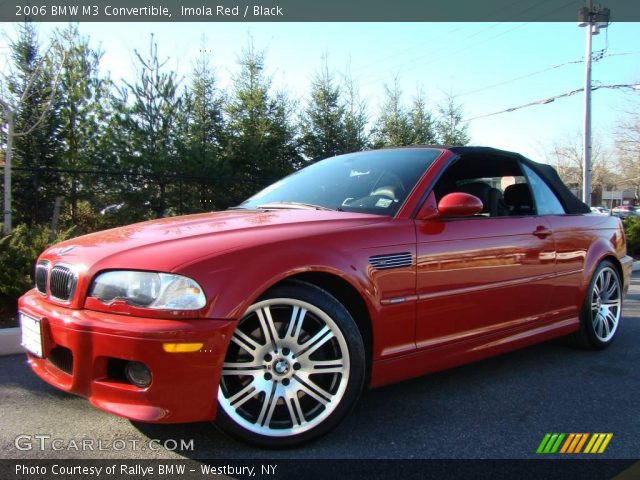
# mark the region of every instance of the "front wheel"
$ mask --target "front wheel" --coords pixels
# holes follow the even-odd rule
[[[246,441],[263,446],[276,447],[290,446],[314,439],[334,427],[348,412],[354,404],[363,386],[365,375],[365,357],[362,337],[351,315],[334,297],[318,287],[300,281],[289,281],[273,288],[250,307],[240,321],[232,337],[224,362],[218,396],[218,425],[225,431]]]
[[[622,286],[619,273],[614,265],[609,261],[605,260],[600,263],[594,273],[585,298],[581,313],[581,326],[579,331],[569,337],[572,343],[585,348],[596,349],[604,349],[612,342],[619,327],[622,310]]]

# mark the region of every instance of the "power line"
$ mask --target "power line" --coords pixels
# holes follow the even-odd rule
[[[552,102],[558,99],[568,97],[584,91],[584,87],[564,93],[527,103],[525,104],[499,111],[466,119],[463,121],[469,122],[474,120],[511,112],[532,106],[539,105],[544,105]],[[640,84],[615,84],[613,85],[598,85],[591,88],[591,92],[600,89],[640,89]]]
[[[516,77],[497,83],[488,85],[480,88],[454,95],[454,97],[459,97],[469,95],[507,84],[543,73],[565,66],[575,64],[583,63],[582,59],[559,64]]]
[[[495,35],[470,44],[448,53],[444,52],[440,55],[425,59],[417,63],[412,62],[410,66],[400,70],[399,75],[406,72],[422,67],[428,64],[436,63],[441,59],[450,57],[493,40],[513,31],[530,24],[532,22],[524,22],[514,27],[501,32]],[[534,21],[540,20],[566,7],[575,3],[575,0],[569,0],[569,1],[537,17]],[[488,30],[492,29],[497,25],[504,23],[498,22],[475,33],[464,39],[464,42]],[[534,8],[537,8],[551,0],[543,0],[519,13],[526,12]],[[377,82],[381,79],[379,78],[361,84],[361,86],[369,85]]]
[[[469,91],[454,95],[454,98],[474,94],[493,88],[504,85],[527,78],[559,68],[570,65],[583,63],[585,59],[580,59],[554,65],[526,74],[503,81],[498,83],[492,84]],[[624,52],[626,53],[606,54],[598,54],[598,57],[593,60],[598,61],[606,58],[629,55],[638,55],[640,52]]]
[[[463,29],[463,26],[459,26],[444,33],[439,33],[429,37],[407,48],[397,51],[378,59],[374,62],[358,66],[352,69],[352,73],[356,74],[373,66],[379,66],[381,62],[397,58],[407,53],[418,49],[429,44],[434,40],[442,38],[454,38],[453,34]],[[509,20],[508,16],[499,21],[488,26],[484,27],[462,39],[463,42],[475,37],[488,30],[491,30]],[[506,11],[512,8],[520,5],[520,0],[508,2],[505,5],[491,12],[490,15]],[[541,1],[516,14],[521,15],[532,9],[551,1],[552,0],[541,0]]]

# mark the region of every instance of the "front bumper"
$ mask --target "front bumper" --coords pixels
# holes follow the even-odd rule
[[[215,418],[221,369],[228,343],[236,325],[236,321],[211,319],[173,320],[142,318],[84,310],[74,310],[47,302],[34,289],[19,299],[19,310],[30,316],[42,320],[43,358],[28,354],[28,361],[34,372],[46,382],[65,391],[86,397],[95,407],[137,421],[160,423],[173,423],[209,421]],[[152,382],[147,388],[141,388],[113,375],[112,364],[124,361],[143,362],[152,372]],[[203,347],[197,352],[167,353],[162,346],[166,343],[202,343]],[[64,350],[56,347],[63,347],[71,352],[71,359],[62,366],[52,353]]]

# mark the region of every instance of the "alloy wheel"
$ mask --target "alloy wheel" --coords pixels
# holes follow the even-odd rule
[[[607,266],[600,270],[593,285],[591,300],[591,317],[594,333],[598,340],[604,342],[608,342],[614,335],[618,327],[621,313],[621,307],[622,299],[620,282],[617,273],[611,267]]]
[[[255,303],[240,321],[231,341],[223,366],[219,395],[220,406],[235,423],[256,434],[274,437],[292,436],[308,431],[323,422],[337,407],[345,393],[349,379],[350,365],[349,351],[344,335],[334,320],[317,306],[300,300],[288,298],[274,298]]]

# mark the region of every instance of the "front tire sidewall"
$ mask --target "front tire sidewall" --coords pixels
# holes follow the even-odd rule
[[[349,376],[344,394],[331,414],[323,421],[309,430],[288,436],[279,437],[263,435],[248,430],[234,421],[225,411],[218,401],[216,424],[225,432],[244,441],[261,447],[274,448],[285,448],[308,442],[321,436],[337,426],[340,421],[349,413],[355,404],[364,386],[366,367],[365,351],[362,338],[354,320],[344,306],[334,297],[324,290],[305,282],[291,280],[272,288],[255,302],[276,298],[298,300],[312,304],[324,312],[335,322],[342,333],[346,341],[350,362]]]

